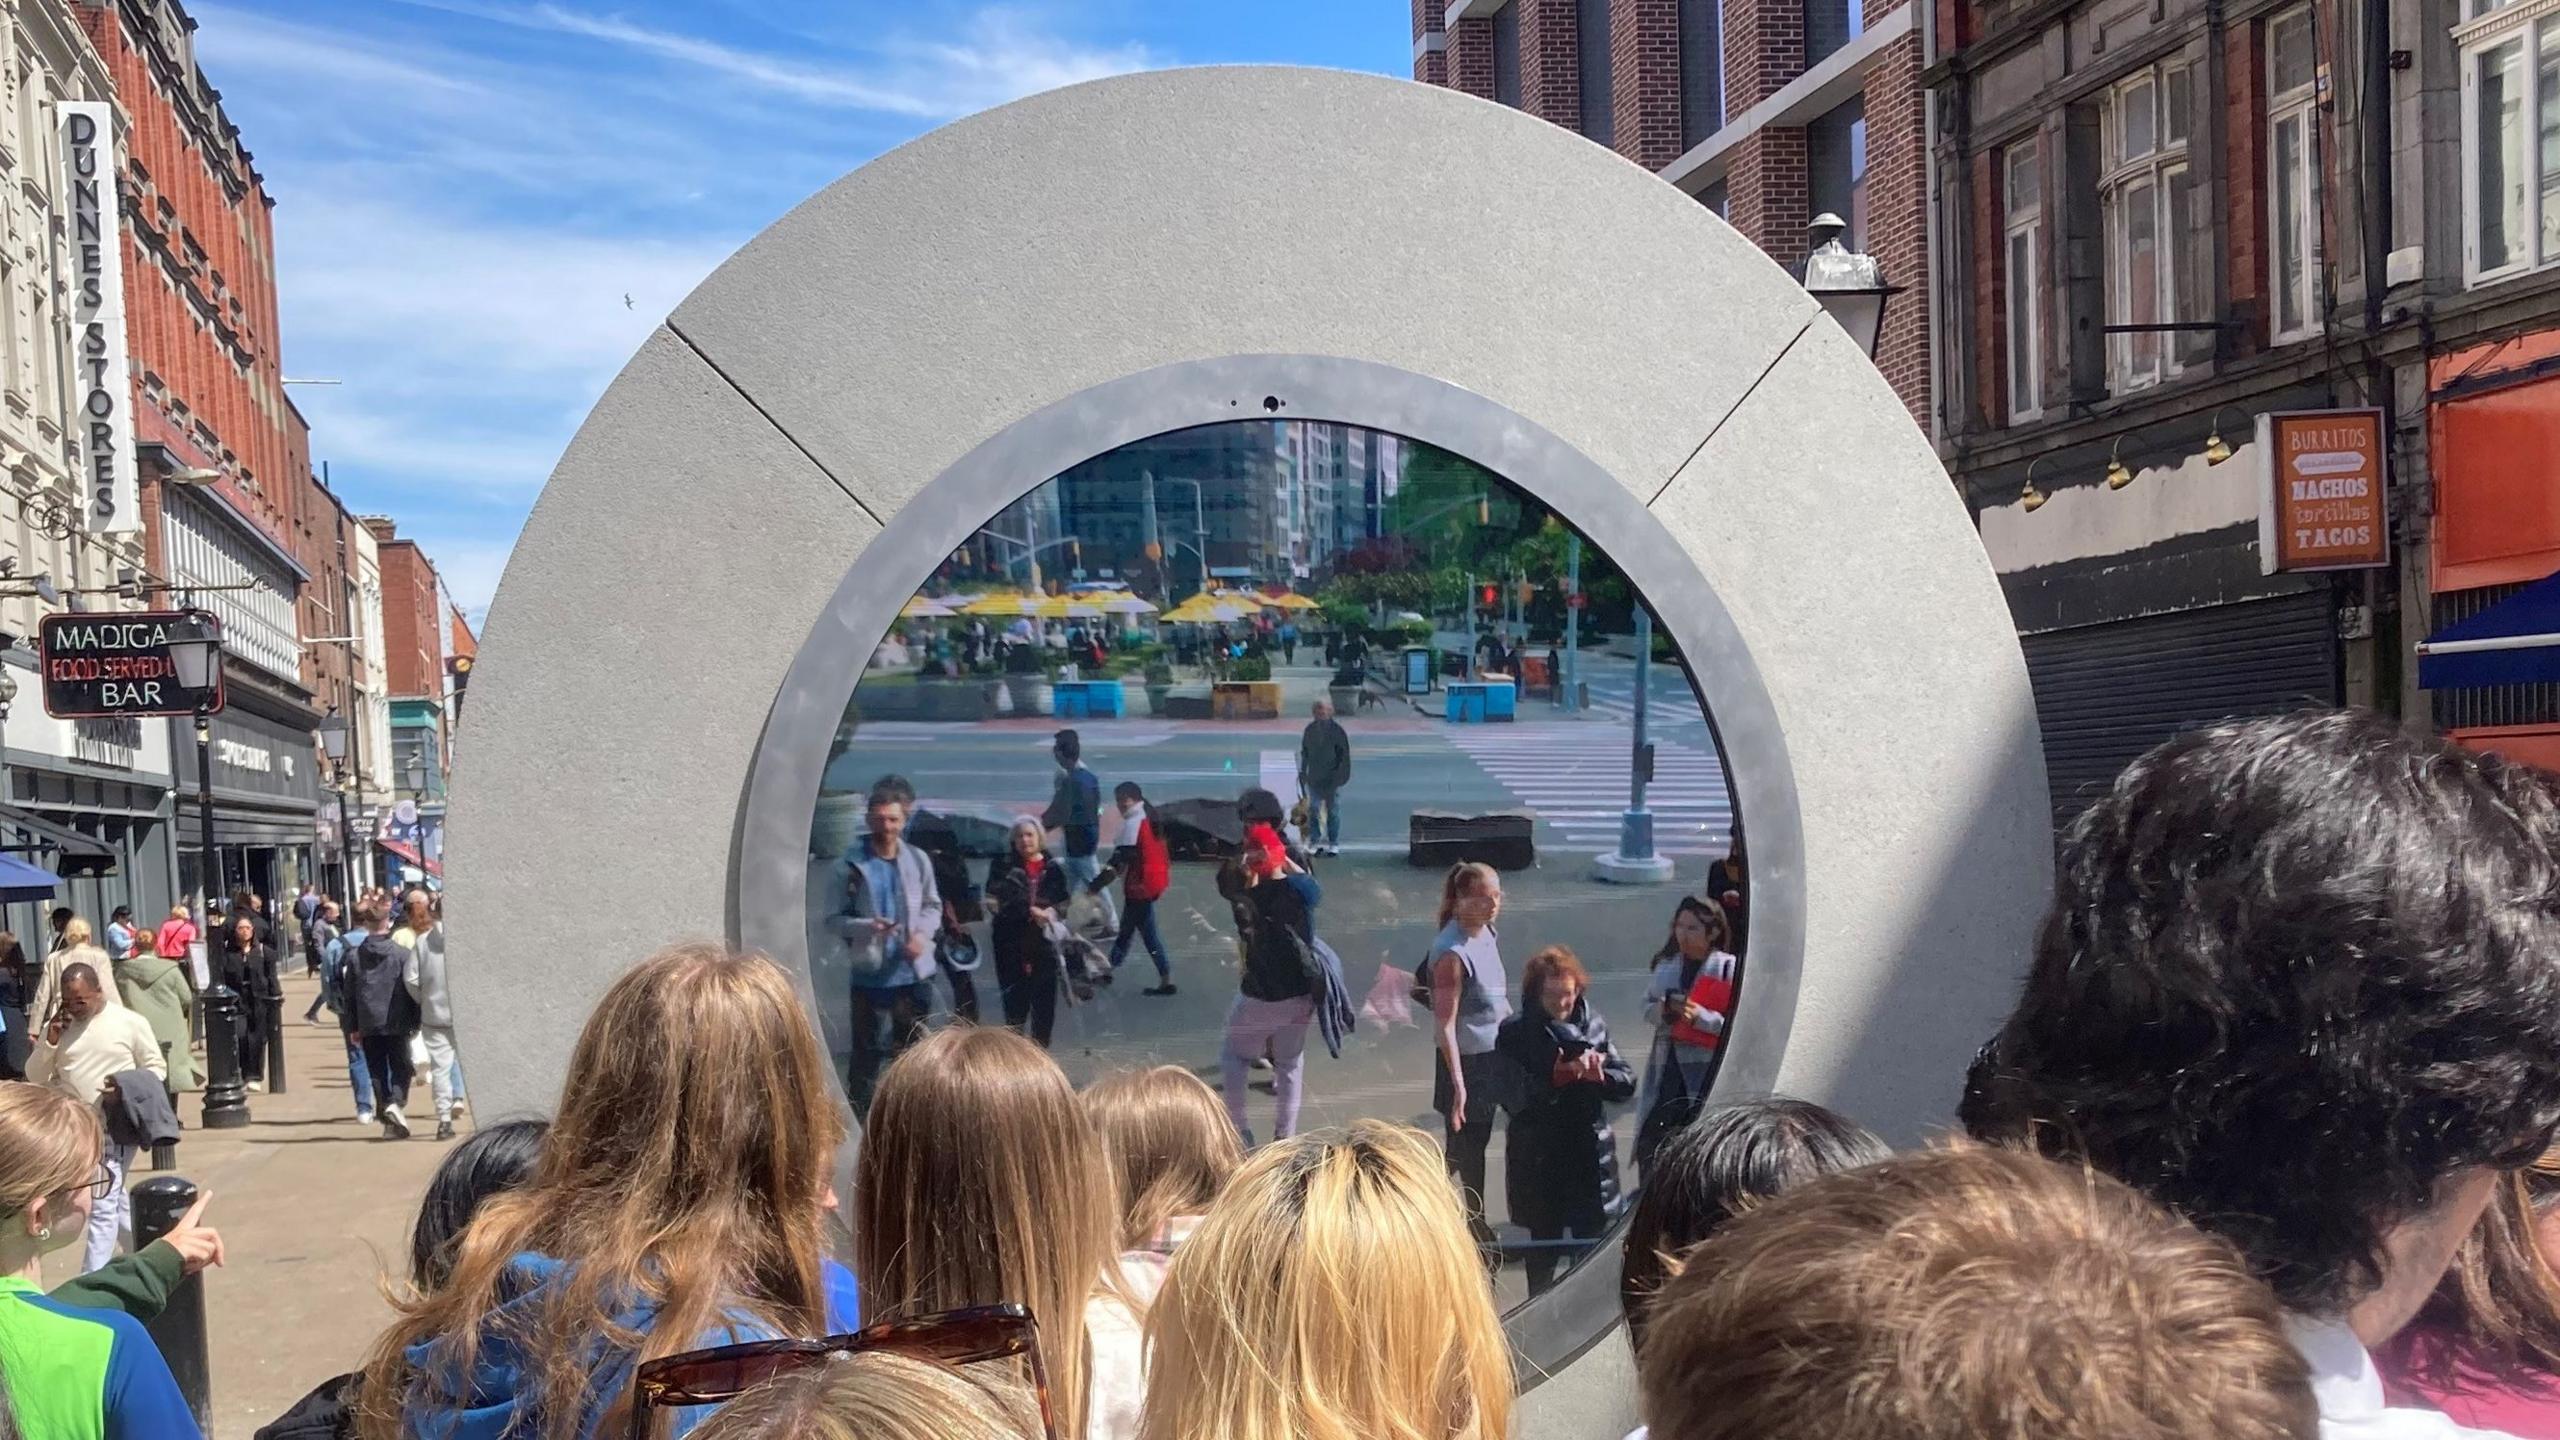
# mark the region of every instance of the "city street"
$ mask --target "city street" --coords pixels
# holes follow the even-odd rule
[[[1411,711],[1373,710],[1344,721],[1353,746],[1353,780],[1343,793],[1342,856],[1316,862],[1324,897],[1316,928],[1342,957],[1351,988],[1371,1002],[1339,1060],[1326,1056],[1311,1035],[1303,1125],[1309,1128],[1365,1115],[1415,1123],[1436,1134],[1427,1012],[1402,1004],[1407,977],[1429,946],[1442,872],[1405,862],[1407,817],[1413,809],[1534,809],[1538,865],[1506,876],[1501,949],[1514,983],[1529,957],[1547,944],[1569,945],[1593,973],[1592,1002],[1611,1022],[1619,1048],[1640,1071],[1651,1032],[1638,1005],[1653,953],[1662,945],[1677,895],[1697,889],[1709,858],[1724,854],[1731,804],[1695,705],[1678,696],[1689,718],[1659,739],[1660,848],[1676,862],[1674,886],[1618,888],[1590,879],[1592,857],[1615,846],[1628,777],[1630,725],[1604,711],[1569,718],[1536,700],[1511,724],[1456,726]],[[1159,915],[1180,994],[1152,999],[1137,992],[1155,979],[1142,946],[1091,1003],[1061,1011],[1052,1048],[1077,1084],[1118,1066],[1179,1063],[1217,1085],[1219,1044],[1238,968],[1233,922],[1206,863],[1179,864]],[[1059,721],[1028,718],[973,723],[876,722],[862,726],[826,776],[838,824],[853,824],[859,793],[885,773],[906,776],[924,809],[1038,814],[1057,774],[1048,748]],[[1271,723],[1132,719],[1079,722],[1086,760],[1105,789],[1134,779],[1154,802],[1232,796],[1257,783],[1291,796],[1301,717]],[[823,1018],[833,1050],[844,1053],[845,987],[813,914],[811,932]],[[1324,671],[1306,666],[1279,671],[1298,715],[1322,690]],[[1249,1120],[1267,1138],[1272,1105],[1268,1072],[1256,1072]],[[1497,1132],[1487,1202],[1497,1222],[1503,1215],[1501,1137]],[[1627,662],[1596,657],[1595,700]],[[986,1016],[1000,1015],[991,971],[975,979]],[[1631,1103],[1617,1115],[1622,1161],[1636,1125]],[[824,880],[830,856],[812,856],[812,882]],[[949,992],[933,984],[938,1011],[948,1013]]]

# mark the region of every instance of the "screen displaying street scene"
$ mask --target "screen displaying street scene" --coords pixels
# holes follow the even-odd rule
[[[933,1027],[1010,1025],[1048,1049],[1080,1086],[1119,1071],[1178,1066],[1203,1114],[1221,1110],[1246,1145],[1367,1116],[1411,1123],[1444,1143],[1507,1303],[1543,1291],[1616,1225],[1656,1145],[1702,1104],[1746,987],[1750,882],[1744,837],[1705,703],[1716,677],[1692,673],[1625,576],[1522,486],[1431,445],[1337,424],[1254,419],[1156,436],[1041,478],[944,558],[868,655],[827,761],[809,848],[807,938],[823,1028],[858,1113],[886,1065]]]

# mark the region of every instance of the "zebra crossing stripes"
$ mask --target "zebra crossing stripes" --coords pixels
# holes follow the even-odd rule
[[[1695,696],[1685,684],[1677,683],[1675,670],[1673,683],[1665,686],[1658,679],[1648,687],[1648,719],[1650,724],[1663,725],[1704,723],[1704,714]],[[1589,682],[1590,707],[1593,713],[1631,724],[1634,710],[1631,680]]]
[[[1551,844],[1596,853],[1615,848],[1628,795],[1631,766],[1631,726],[1587,722],[1576,726],[1452,727],[1449,741],[1552,831]],[[1721,856],[1726,852],[1734,808],[1720,761],[1708,748],[1687,743],[1656,740],[1655,780],[1647,786],[1646,806],[1654,816],[1656,852],[1669,856]]]

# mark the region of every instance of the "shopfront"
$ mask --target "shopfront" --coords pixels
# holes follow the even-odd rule
[[[164,724],[127,718],[56,719],[31,700],[37,687],[30,667],[19,671],[23,700],[10,709],[0,735],[7,779],[0,786],[0,852],[59,875],[62,883],[50,903],[21,902],[0,908],[0,927],[24,937],[43,936],[47,911],[65,905],[101,925],[117,906],[131,906],[139,917],[163,914],[177,892],[171,842],[170,751]]]
[[[207,876],[209,887],[225,893],[244,885],[269,898],[270,914],[279,913],[303,881],[319,882],[315,862],[323,788],[308,713],[295,714],[241,683],[235,666],[228,708],[212,717],[211,753],[214,788],[214,841],[220,860],[218,877]],[[201,871],[201,827],[193,720],[182,718],[167,722],[174,738],[179,780],[177,853],[180,884],[191,892]]]

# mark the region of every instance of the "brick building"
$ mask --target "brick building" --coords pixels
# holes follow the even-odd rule
[[[2034,680],[2059,818],[2146,746],[2196,722],[2311,703],[2368,703],[2553,762],[2560,752],[2560,657],[2523,681],[2420,692],[2414,645],[2439,625],[2464,621],[2560,568],[2560,512],[2550,480],[2560,444],[2560,183],[2529,137],[2560,133],[2560,19],[2500,1],[2172,0],[2149,6],[1935,0],[1932,100],[1941,307],[1942,446],[2009,594]],[[2376,496],[2391,541],[2363,568],[2279,572],[2259,534],[2275,468],[2254,438],[2263,414],[2356,407],[2377,408],[2390,484]]]
[[[391,821],[380,831],[384,848],[409,867],[440,874],[442,822],[447,792],[450,726],[446,705],[448,604],[433,562],[413,540],[399,538],[394,520],[370,515],[361,521],[375,539],[381,577],[385,675],[389,699],[393,805]]]
[[[1789,269],[1801,272],[1811,217],[1827,210],[1850,221],[1844,243],[1877,256],[1888,282],[1909,288],[1889,305],[1876,362],[1921,423],[1932,417],[1928,204],[1921,75],[1923,15],[1914,0],[1413,0],[1414,76],[1523,109],[1611,148],[1695,196]]]
[[[307,424],[285,396],[281,367],[271,199],[214,86],[193,58],[193,22],[173,0],[72,0],[71,13],[105,62],[125,117],[119,182],[126,320],[146,562],[139,587],[153,597],[202,606],[224,619],[227,706],[214,722],[216,837],[222,864],[206,881],[284,895],[315,874],[321,770],[313,731],[321,713],[314,698],[346,688],[343,656],[303,644],[308,624],[326,621],[344,587],[333,503],[311,473]],[[172,736],[181,791],[193,790],[196,755],[190,734]],[[178,827],[181,883],[191,884],[201,868],[192,828]]]

